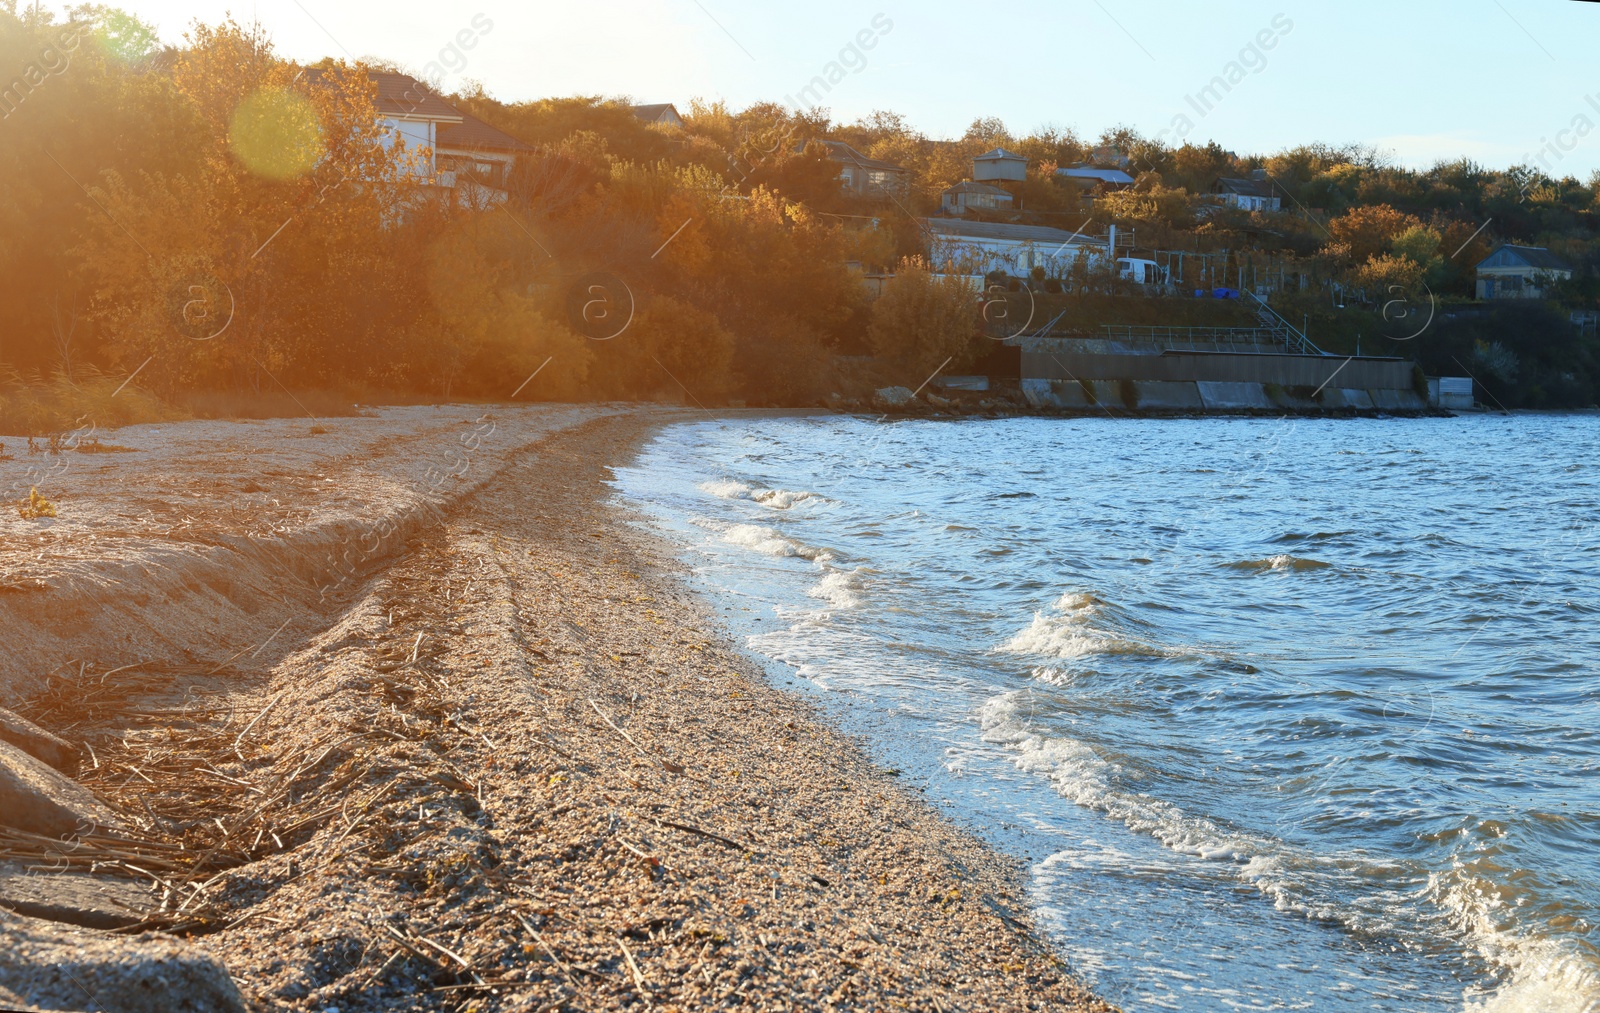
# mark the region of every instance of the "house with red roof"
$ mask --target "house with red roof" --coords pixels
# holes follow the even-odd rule
[[[407,74],[375,71],[371,76],[376,87],[375,103],[381,120],[390,132],[390,145],[401,139],[417,157],[410,169],[425,182],[452,189],[458,202],[466,206],[485,207],[506,201],[509,179],[518,157],[532,153],[536,149],[485,122],[446,103],[421,82]]]

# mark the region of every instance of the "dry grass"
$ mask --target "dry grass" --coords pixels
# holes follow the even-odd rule
[[[132,384],[123,387],[123,378],[106,375],[92,369],[79,369],[72,380],[62,373],[48,378],[13,374],[0,380],[0,433],[29,436],[45,435],[92,425],[98,429],[185,418],[186,413]]]
[[[133,831],[121,836],[103,833],[82,836],[68,843],[0,826],[0,858],[38,869],[94,871],[154,881],[160,893],[159,910],[128,931],[207,932],[225,927],[238,913],[215,904],[210,890],[226,871],[300,848],[331,824],[341,844],[362,826],[358,841],[395,836],[395,828],[380,825],[415,807],[416,797],[446,791],[472,796],[476,789],[441,756],[461,733],[450,720],[460,707],[457,692],[434,660],[445,651],[442,643],[395,639],[377,648],[362,688],[368,705],[357,723],[264,743],[265,719],[284,694],[265,699],[258,679],[227,667],[131,667],[98,674],[71,670],[51,676],[43,691],[15,709],[37,723],[87,745],[77,780],[118,811]],[[428,624],[438,617],[425,615],[402,585],[383,603],[397,625]],[[425,593],[434,578],[417,579],[417,591]]]
[[[255,419],[309,417],[313,420],[327,418],[350,417],[359,414],[352,398],[347,392],[328,390],[301,390],[290,393],[281,389],[265,387],[259,391],[189,391],[175,395],[174,401],[194,417],[212,419]],[[383,398],[382,403],[407,403],[393,398]]]
[[[98,436],[79,443],[74,450],[80,453],[95,454],[118,453],[133,453],[138,452],[132,448],[112,443],[102,443]]]

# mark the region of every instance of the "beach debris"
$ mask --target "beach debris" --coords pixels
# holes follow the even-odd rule
[[[614,722],[591,698],[587,701],[594,710],[610,728],[621,736],[643,756],[649,759],[655,759],[667,773],[682,774],[685,770],[684,766],[659,757],[655,757]]]
[[[647,564],[616,524],[570,525],[603,489],[610,427],[542,449],[538,464],[563,480],[543,489],[531,462],[505,490],[491,486],[477,516],[419,528],[400,560],[340,607],[336,624],[295,651],[314,619],[239,638],[251,645],[218,667],[211,638],[182,658],[117,646],[130,665],[71,662],[13,705],[28,719],[81,744],[81,782],[127,820],[126,830],[86,832],[71,842],[0,825],[0,859],[27,870],[42,894],[34,913],[69,919],[99,918],[102,891],[122,890],[141,919],[101,942],[57,963],[103,994],[23,988],[22,976],[48,974],[54,953],[28,946],[28,968],[10,973],[0,954],[0,1007],[121,1010],[239,1009],[225,965],[253,1008],[378,1013],[387,1010],[658,1010],[742,1007],[778,995],[787,1009],[922,1007],[964,1009],[1051,1009],[1110,1013],[1021,946],[1022,937],[974,901],[1014,884],[1005,863],[954,832],[911,792],[902,793],[799,707],[740,666],[697,603]],[[238,659],[264,657],[273,642],[289,652],[261,674]],[[638,598],[657,606],[646,614],[619,604]],[[192,932],[206,948],[174,939]],[[71,990],[63,971],[48,982]]]
[[[51,767],[8,742],[0,741],[0,825],[53,838],[79,833],[88,828],[119,828],[123,823],[89,791]]]
[[[97,436],[89,440],[81,442],[75,448],[77,452],[91,454],[122,453],[138,453],[134,448],[112,443],[103,444]]]
[[[31,487],[29,496],[17,502],[17,509],[20,517],[25,520],[31,520],[45,518],[53,518],[58,516],[57,509],[54,503],[40,495],[36,487]]]
[[[69,775],[75,774],[78,764],[78,750],[73,744],[9,710],[0,707],[0,741],[7,742],[57,770]]]

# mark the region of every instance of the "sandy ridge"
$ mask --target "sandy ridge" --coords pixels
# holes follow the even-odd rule
[[[455,406],[374,409],[366,417],[331,420],[283,419],[253,422],[196,422],[130,427],[68,441],[117,449],[94,453],[27,454],[24,439],[4,439],[12,460],[0,460],[0,488],[24,489],[33,482],[60,510],[57,518],[23,521],[9,505],[0,505],[0,630],[6,630],[6,650],[0,653],[0,702],[37,689],[41,678],[67,664],[106,662],[102,670],[138,661],[162,664],[224,664],[239,648],[254,649],[287,620],[287,635],[311,633],[326,595],[377,570],[409,537],[496,473],[511,455],[564,427],[620,410],[616,406],[490,408]]]

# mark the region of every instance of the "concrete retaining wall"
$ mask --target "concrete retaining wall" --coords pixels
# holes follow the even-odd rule
[[[1362,410],[1370,410],[1375,407],[1371,396],[1366,390],[1339,388],[1329,388],[1323,392],[1321,400],[1324,406],[1330,408],[1346,408]]]
[[[1413,412],[1426,410],[1426,401],[1410,390],[1325,387],[1312,398],[1303,389],[1297,392],[1258,383],[1206,381],[1187,382],[1159,381],[1075,380],[1028,378],[1021,380],[1021,390],[1030,405],[1041,408],[1088,410],[1098,408],[1118,413],[1129,408],[1123,394],[1130,386],[1135,410],[1152,412],[1213,413],[1240,412],[1374,410]],[[1086,385],[1094,399],[1086,396]]]
[[[1273,407],[1262,384],[1256,383],[1220,381],[1199,381],[1195,384],[1206,408],[1210,410],[1240,410],[1269,409]]]
[[[1089,388],[1089,392],[1094,404],[1112,408],[1121,408],[1128,407],[1123,395],[1122,383],[1118,380],[1089,380],[1084,382]]]
[[[1201,393],[1195,383],[1163,381],[1135,381],[1136,407],[1141,410],[1176,411],[1199,411],[1205,408]]]
[[[1337,383],[1340,387],[1365,390],[1386,389],[1411,392],[1413,384],[1413,365],[1405,359],[1299,355],[1264,355],[1172,351],[1150,355],[1052,351],[1042,342],[1034,348],[1021,351],[1021,377],[1041,379],[1114,380],[1274,384],[1284,388],[1303,387],[1313,390]]]
[[[1021,381],[1021,390],[1028,403],[1034,407],[1057,408],[1086,408],[1091,406],[1083,391],[1082,386],[1075,381],[1040,379],[1026,379]]]

